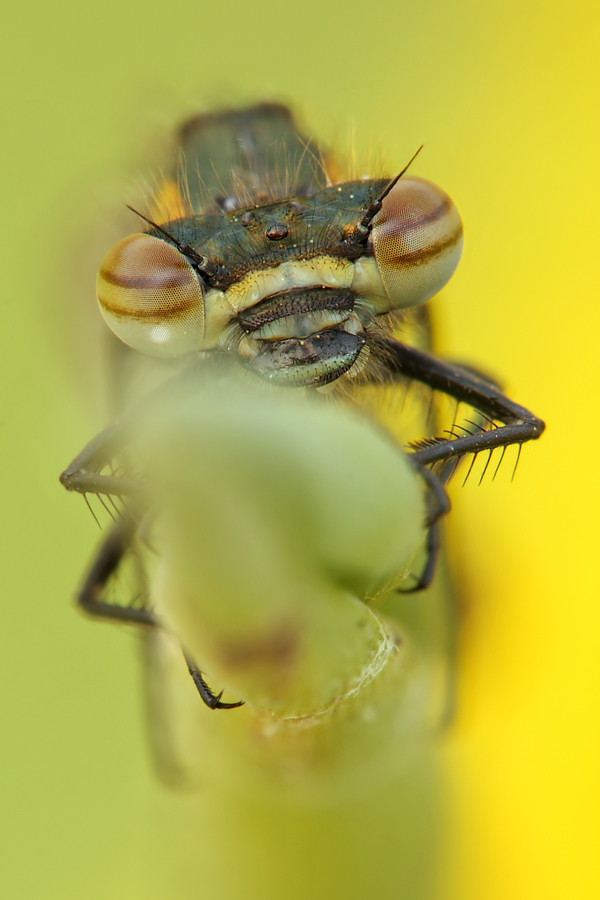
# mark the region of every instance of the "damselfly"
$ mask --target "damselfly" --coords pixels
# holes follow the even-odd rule
[[[433,578],[437,546],[437,521],[448,509],[443,485],[462,458],[522,444],[541,435],[544,422],[506,397],[495,384],[475,371],[447,363],[429,353],[428,319],[422,305],[447,284],[459,261],[462,245],[462,223],[454,203],[439,187],[402,169],[394,178],[340,180],[329,154],[299,133],[289,111],[281,105],[263,104],[246,109],[201,115],[187,122],[179,132],[177,162],[146,209],[135,212],[139,228],[112,248],[100,266],[97,284],[99,307],[108,325],[131,351],[163,360],[167,371],[192,368],[209,371],[211,358],[233,359],[239,367],[274,384],[328,394],[341,402],[362,404],[362,396],[386,391],[390,386],[418,384],[474,411],[439,434],[421,407],[421,432],[406,449],[426,483],[429,498],[427,563],[406,590],[424,590]],[[67,490],[121,499],[126,506],[98,553],[78,600],[91,615],[157,629],[161,623],[146,601],[126,606],[107,600],[105,586],[122,564],[138,531],[140,516],[135,510],[141,487],[132,473],[114,470],[127,442],[127,416],[96,437],[60,477]],[[224,703],[208,686],[194,661],[185,659],[203,701],[212,709],[232,708],[241,703]]]

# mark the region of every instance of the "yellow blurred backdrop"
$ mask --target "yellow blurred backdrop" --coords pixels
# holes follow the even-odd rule
[[[440,757],[448,776],[448,847],[440,878],[440,898],[462,899],[599,897],[600,871],[597,864],[599,787],[600,599],[597,554],[599,492],[596,473],[599,313],[595,235],[598,205],[598,5],[590,2],[446,2],[302,3],[115,2],[89,5],[60,0],[52,4],[24,3],[3,11],[0,60],[4,98],[2,121],[2,400],[0,411],[2,466],[2,793],[3,897],[137,898],[146,818],[157,788],[146,759],[134,641],[127,631],[88,623],[71,608],[72,592],[98,534],[83,506],[59,487],[57,475],[103,422],[92,393],[86,405],[75,361],[87,350],[70,351],[76,332],[60,293],[71,294],[76,260],[104,209],[128,201],[122,173],[134,176],[153,155],[152,137],[193,108],[272,97],[297,104],[311,132],[328,142],[383,156],[391,172],[401,167],[421,142],[427,144],[414,170],[445,187],[465,219],[466,248],[458,273],[435,304],[440,350],[499,376],[513,398],[547,420],[548,430],[538,445],[525,447],[514,483],[507,460],[495,480],[453,491],[452,546],[465,585],[456,722],[441,742]]]

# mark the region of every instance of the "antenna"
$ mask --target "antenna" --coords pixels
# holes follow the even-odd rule
[[[371,231],[374,218],[381,211],[384,199],[387,197],[396,184],[409,168],[422,149],[424,145],[422,144],[413,155],[401,172],[392,179],[378,197],[370,204],[363,217],[346,240],[353,243],[363,243],[368,237]]]
[[[209,279],[215,276],[219,270],[219,266],[206,257],[198,253],[188,244],[179,240],[162,227],[152,220],[128,204],[127,208],[152,227],[161,233],[168,240],[175,245],[180,252],[200,271],[202,275]]]

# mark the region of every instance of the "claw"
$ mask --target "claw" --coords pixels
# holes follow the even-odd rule
[[[244,705],[244,701],[238,701],[234,703],[222,703],[221,699],[223,695],[223,690],[218,695],[214,694],[206,682],[202,675],[193,662],[184,651],[184,657],[194,684],[201,698],[207,707],[211,709],[233,709]]]

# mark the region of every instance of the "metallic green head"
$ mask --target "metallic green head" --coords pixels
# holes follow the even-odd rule
[[[211,121],[224,131],[221,164],[237,149],[227,193],[215,199],[216,183],[209,184],[207,211],[159,223],[147,219],[148,231],[128,236],[109,251],[100,268],[97,285],[99,306],[109,326],[125,343],[142,352],[165,358],[183,357],[201,351],[219,350],[235,354],[261,375],[280,384],[320,386],[361,371],[370,354],[370,335],[386,322],[389,313],[425,302],[442,288],[457,267],[462,247],[462,224],[455,205],[441,189],[424,179],[402,175],[394,179],[360,180],[322,186],[323,174],[311,178],[294,156],[303,192],[288,194],[273,157],[263,147],[264,121],[270,121],[269,140],[276,131],[267,111],[279,118],[285,145],[300,154],[291,137],[289,113],[281,106],[261,106],[250,110],[213,116]],[[248,164],[244,178],[239,174],[243,136],[255,152],[255,168]],[[188,124],[188,135],[196,135],[196,157],[205,146]],[[215,135],[200,118],[200,130]],[[254,145],[247,133],[255,125]]]

